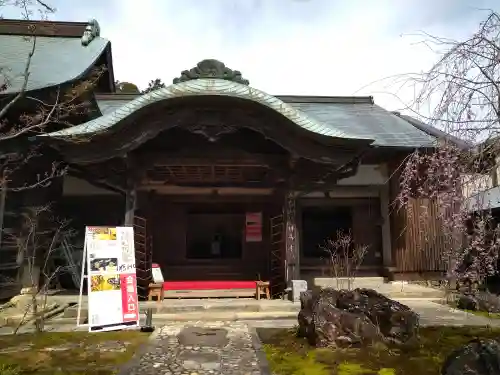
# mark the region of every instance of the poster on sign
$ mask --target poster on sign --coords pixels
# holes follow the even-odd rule
[[[255,212],[253,213],[246,213],[245,230],[245,236],[246,242],[262,242],[262,212]]]
[[[135,263],[134,236],[133,227],[86,227],[85,244],[85,250],[88,274],[88,317],[89,331],[101,331],[114,330],[132,326],[139,325],[139,312]]]

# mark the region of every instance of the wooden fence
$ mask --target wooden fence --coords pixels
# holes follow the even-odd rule
[[[418,273],[441,272],[446,271],[446,263],[444,260],[444,255],[449,244],[443,230],[442,223],[439,218],[437,202],[425,199],[413,199],[406,210],[401,210],[396,214],[393,237],[396,241],[393,245],[393,259],[398,273]]]

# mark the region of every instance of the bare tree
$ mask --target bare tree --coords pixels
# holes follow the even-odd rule
[[[39,148],[34,145],[20,152],[4,145],[11,144],[16,140],[44,133],[50,127],[72,126],[71,117],[88,112],[89,102],[85,99],[85,94],[93,88],[104,71],[103,67],[92,70],[85,79],[72,84],[57,87],[49,98],[45,100],[32,96],[27,90],[30,75],[32,60],[37,50],[37,27],[50,27],[50,26],[33,23],[27,26],[25,42],[30,45],[29,52],[26,56],[22,78],[22,85],[18,91],[0,105],[0,149],[12,151],[0,153],[0,189],[6,189],[18,191],[48,185],[50,181],[64,173],[65,169],[60,164],[55,163],[33,179],[21,186],[7,187],[10,177],[22,166],[40,156]],[[37,0],[0,0],[0,16],[4,8],[9,6],[20,10],[20,17],[25,20],[30,20],[36,13],[41,20],[45,20],[57,10],[45,1]],[[8,90],[13,78],[7,68],[0,66],[0,95]],[[16,105],[22,101],[31,102],[35,110],[29,114],[16,115]]]
[[[22,310],[22,314],[14,331],[15,334],[22,325],[29,322],[34,324],[37,332],[43,331],[45,321],[44,317],[48,310],[52,309],[56,306],[49,306],[47,300],[49,288],[63,273],[69,271],[68,266],[56,263],[62,244],[62,240],[72,235],[67,221],[58,219],[52,211],[50,205],[38,207],[32,207],[21,213],[23,225],[23,229],[19,235],[13,234],[14,239],[17,244],[19,256],[26,260],[27,266],[23,271],[22,278],[26,279],[25,285],[29,285],[27,299],[18,299],[16,308]]]
[[[368,246],[355,244],[350,233],[345,233],[339,230],[334,238],[327,239],[321,247],[327,254],[328,258],[327,261],[332,275],[336,281],[336,287],[341,290],[344,286],[343,280],[346,279],[347,283],[347,289],[351,291],[358,271],[368,250]]]
[[[498,232],[491,226],[492,220],[489,204],[478,195],[473,199],[466,199],[472,194],[491,187],[490,173],[497,174],[500,145],[500,15],[491,11],[484,21],[480,23],[477,31],[467,39],[461,41],[424,34],[424,43],[439,54],[439,58],[429,71],[400,78],[418,89],[418,94],[410,110],[426,123],[468,142],[471,146],[465,149],[446,137],[440,140],[434,151],[418,151],[409,156],[401,166],[400,191],[397,201],[398,206],[409,209],[413,199],[423,199],[436,202],[438,208],[438,219],[442,224],[447,241],[445,255],[449,277],[468,278],[474,281],[484,281],[485,277],[496,273],[500,247]]]
[[[28,90],[33,58],[37,54],[38,44],[38,35],[43,34],[42,27],[51,27],[49,23],[27,22],[26,36],[23,42],[29,46],[21,75],[14,77],[8,67],[0,66],[0,96],[2,100],[0,106],[0,249],[2,245],[2,237],[6,238],[3,221],[8,193],[48,187],[56,179],[65,174],[66,168],[63,162],[45,159],[43,147],[40,143],[29,142],[27,138],[54,130],[74,125],[73,121],[90,110],[88,94],[105,71],[105,67],[95,67],[83,79],[70,83],[63,84],[46,91],[43,96],[34,94]],[[0,0],[0,17],[7,9],[19,11],[19,18],[28,21],[34,18],[45,20],[57,10],[43,0]],[[36,267],[30,263],[30,255],[25,251],[21,251],[22,258],[17,262],[29,270],[31,280],[39,279],[34,273]],[[47,251],[38,245],[36,257],[47,256]],[[15,79],[20,88],[10,91]],[[30,237],[43,235],[36,231]],[[39,285],[32,285],[37,293]],[[39,240],[30,239],[32,245]],[[43,266],[44,262],[40,261],[36,266]],[[33,108],[26,113],[26,106]],[[30,222],[25,216],[26,224]]]

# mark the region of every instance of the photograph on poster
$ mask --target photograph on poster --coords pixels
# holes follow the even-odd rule
[[[120,290],[120,278],[118,274],[113,275],[91,275],[91,292],[109,291],[113,291]]]
[[[95,240],[104,241],[116,240],[117,238],[117,232],[116,228],[104,227],[100,228],[92,228],[92,232],[91,232]]]
[[[98,271],[102,271],[106,272],[111,271],[117,271],[118,259],[116,258],[95,258],[90,261],[91,272],[92,271],[94,272]]]

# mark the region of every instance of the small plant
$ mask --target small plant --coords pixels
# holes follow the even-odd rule
[[[392,368],[383,368],[378,371],[377,375],[396,375],[396,370]]]
[[[19,368],[17,366],[2,364],[0,364],[0,375],[18,375],[21,373]]]
[[[357,272],[368,250],[368,246],[354,244],[352,237],[350,232],[346,233],[342,231],[337,231],[335,238],[327,239],[321,247],[328,255],[328,261],[332,275],[336,280],[336,287],[339,289],[343,287],[343,279],[347,279],[347,289],[350,290],[352,289]]]
[[[363,375],[372,373],[372,371],[371,370],[366,368],[361,365],[356,363],[352,363],[344,362],[339,365],[337,371],[338,371],[338,375]]]

